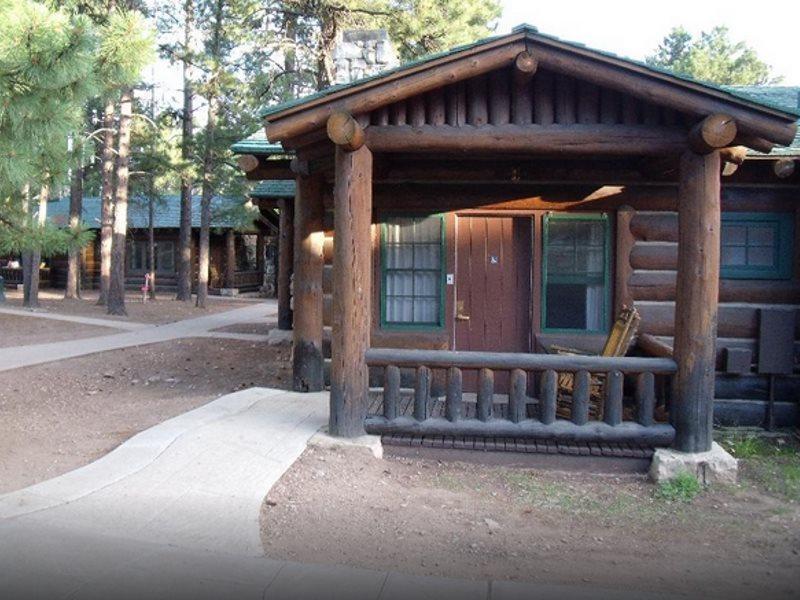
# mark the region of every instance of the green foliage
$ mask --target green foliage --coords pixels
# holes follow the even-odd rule
[[[116,10],[109,15],[107,22],[99,30],[100,43],[97,49],[97,75],[105,90],[109,91],[133,85],[139,81],[142,69],[155,59],[155,32],[146,22],[141,12]]]
[[[742,480],[751,483],[773,495],[794,502],[800,502],[800,443],[790,436],[767,437],[749,433],[738,434],[732,433],[721,437],[720,442],[731,454],[741,461]]]
[[[678,74],[719,85],[759,85],[779,82],[781,78],[772,78],[770,66],[758,58],[756,52],[743,41],[736,42],[730,41],[728,27],[718,26],[707,32],[702,32],[696,40],[684,27],[676,27],[664,38],[654,54],[645,59],[649,65],[669,69]]]
[[[391,38],[397,46],[402,59],[409,60],[433,53],[447,50],[488,36],[494,28],[492,24],[500,17],[502,10],[500,3],[494,0],[389,0],[387,8],[391,17],[387,19],[376,19],[376,24],[387,28]]]
[[[69,249],[83,247],[92,241],[94,234],[84,228],[73,230],[66,228],[59,228],[49,222],[42,226],[37,223],[35,216],[24,212],[20,209],[20,203],[8,198],[0,203],[0,255],[18,255],[24,252],[38,250],[43,257],[66,253]]]
[[[696,476],[688,472],[682,472],[673,478],[660,483],[655,492],[655,497],[660,500],[671,502],[678,502],[689,503],[702,491],[702,487]]]

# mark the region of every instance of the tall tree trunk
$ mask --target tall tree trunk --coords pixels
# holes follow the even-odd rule
[[[154,200],[151,194],[148,206],[148,259],[149,287],[148,291],[150,299],[155,299],[156,267],[156,247],[154,233]]]
[[[111,258],[114,215],[114,120],[115,107],[114,101],[110,99],[106,103],[104,113],[103,130],[101,205],[100,257],[100,283],[98,305],[107,305],[111,271]]]
[[[120,115],[117,160],[117,185],[116,189],[111,258],[111,268],[107,303],[109,315],[127,315],[125,304],[125,263],[128,201],[128,190],[133,92],[132,88],[127,88],[122,91],[120,102]]]
[[[297,33],[297,16],[292,14],[286,14],[285,29],[286,46],[284,50],[284,71],[287,77],[287,81],[289,81],[288,93],[288,99],[294,99],[297,91],[297,83],[298,78],[297,74],[296,55]]]
[[[213,65],[207,91],[208,116],[205,131],[205,147],[203,165],[203,175],[201,201],[201,215],[199,249],[198,280],[196,306],[205,309],[208,291],[210,264],[209,255],[209,241],[211,214],[211,201],[214,194],[215,139],[219,99],[218,99],[221,69],[221,52],[222,30],[224,15],[224,0],[217,0],[215,5],[214,24],[210,50],[211,60]]]
[[[79,229],[82,215],[83,183],[84,172],[82,164],[79,163],[74,169],[72,176],[70,190],[70,206],[69,227],[75,235]],[[68,265],[65,298],[80,298],[80,259],[81,249],[76,246],[72,246],[68,252]]]
[[[35,248],[29,255],[28,259],[27,278],[25,278],[25,269],[23,269],[23,306],[29,308],[35,308],[39,307],[39,280],[41,257],[41,248]],[[41,227],[45,226],[47,211],[47,205],[50,193],[49,182],[45,181],[40,188],[37,224]]]
[[[196,306],[205,309],[208,292],[210,264],[210,239],[211,201],[214,193],[213,186],[213,173],[215,165],[214,156],[214,141],[218,108],[216,94],[212,93],[208,98],[208,119],[205,134],[205,148],[203,168],[203,177],[201,201],[201,209],[198,270],[198,278]]]
[[[21,255],[21,261],[23,284],[23,305],[27,304],[30,294],[30,267],[32,260],[32,255],[31,251],[23,251]],[[22,209],[24,214],[27,215],[30,213],[30,184],[26,184],[23,188],[22,193]]]
[[[181,200],[178,265],[177,272],[177,289],[176,300],[191,301],[192,271],[192,198],[193,184],[191,176],[185,172],[181,179]],[[194,17],[194,9],[193,0],[186,0],[184,7],[185,16],[184,29],[182,76],[183,80],[182,142],[181,153],[185,166],[190,162],[193,131],[193,90],[191,84],[191,68],[188,56],[191,48]]]

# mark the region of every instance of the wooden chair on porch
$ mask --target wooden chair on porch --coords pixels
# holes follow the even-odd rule
[[[623,307],[611,330],[600,355],[604,357],[621,357],[626,355],[637,332],[640,321],[640,315],[635,308]],[[574,373],[563,372],[558,374],[558,388],[557,415],[561,418],[571,419],[572,407],[572,398],[574,387]],[[605,373],[591,376],[589,406],[589,417],[593,420],[603,420]],[[549,347],[549,352],[554,354],[569,355],[592,355],[590,353],[579,350],[554,345]]]

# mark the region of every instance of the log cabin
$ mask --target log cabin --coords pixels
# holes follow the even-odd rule
[[[257,222],[255,212],[250,219],[242,210],[243,200],[221,198],[213,198],[210,243],[210,275],[209,284],[211,293],[234,293],[259,290],[263,283],[265,245],[270,243],[270,231],[267,223]],[[177,259],[179,247],[180,201],[179,196],[166,196],[154,205],[153,218],[155,246],[156,290],[164,292],[176,291]],[[126,258],[126,287],[137,290],[141,288],[148,268],[148,238],[149,210],[145,202],[132,202],[129,206]],[[96,233],[94,241],[82,250],[82,284],[86,289],[99,287],[100,260],[99,233],[101,200],[97,197],[84,197],[83,202],[82,224]],[[69,220],[69,197],[50,200],[48,208],[48,219],[58,226],[67,227]],[[56,256],[49,260],[51,285],[64,288],[66,281],[67,261],[65,256]],[[193,198],[192,222],[193,278],[196,282],[196,260],[199,241],[200,213],[200,197]]]
[[[800,169],[796,169],[798,104],[713,86],[543,34],[524,24],[510,34],[487,39],[264,110],[265,133],[238,160],[249,179],[285,179],[290,171],[296,183],[294,202],[281,206],[281,281],[293,270],[293,312],[281,326],[293,328],[294,387],[300,392],[330,388],[330,432],[348,437],[364,433],[625,443],[670,446],[690,453],[711,448],[712,424],[797,424],[800,283]],[[634,307],[641,318],[636,343],[624,356],[601,355],[614,322],[625,307]],[[573,383],[566,396],[560,382],[565,372]],[[565,417],[557,408],[565,397],[570,407]]]

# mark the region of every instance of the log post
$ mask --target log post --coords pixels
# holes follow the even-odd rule
[[[329,432],[333,436],[353,437],[363,435],[368,403],[368,371],[365,356],[369,343],[371,319],[371,265],[372,154],[367,146],[348,152],[343,145],[337,145],[335,157],[334,217],[333,311],[330,409]]]
[[[300,392],[315,392],[324,389],[322,342],[323,324],[323,292],[322,287],[323,265],[323,244],[324,240],[323,217],[322,181],[319,176],[296,176],[296,201],[294,220],[294,275],[293,279],[294,311],[293,344],[293,390]]]
[[[278,308],[278,328],[282,330],[291,330],[293,318],[291,304],[291,293],[290,289],[293,265],[293,254],[294,202],[290,199],[281,199],[279,206],[279,257],[277,290]]]
[[[703,156],[687,151],[682,155],[680,165],[678,203],[679,237],[676,303],[675,340],[674,354],[678,369],[675,379],[675,391],[672,420],[676,429],[675,447],[684,452],[701,452],[710,450],[712,441],[713,409],[715,377],[715,347],[718,307],[720,240],[720,154],[717,150]]]
[[[259,228],[256,238],[256,270],[263,276],[265,268],[265,233]]]
[[[225,287],[229,289],[235,288],[236,255],[235,252],[235,233],[233,229],[228,229],[225,237],[226,249],[225,272]]]

